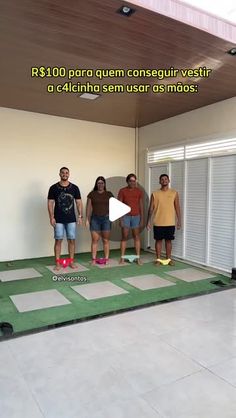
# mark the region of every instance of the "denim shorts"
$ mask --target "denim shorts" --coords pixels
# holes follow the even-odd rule
[[[110,231],[111,229],[111,223],[109,220],[109,215],[102,216],[92,215],[90,222],[90,231]]]
[[[130,229],[137,228],[140,226],[140,222],[141,218],[140,215],[133,216],[131,215],[125,215],[123,218],[123,227],[128,228],[132,228]]]
[[[56,240],[60,240],[64,238],[64,232],[66,232],[66,235],[67,239],[75,240],[76,238],[76,222],[71,222],[73,223],[68,223],[64,224],[60,223],[56,223],[55,227],[54,228],[54,237]]]

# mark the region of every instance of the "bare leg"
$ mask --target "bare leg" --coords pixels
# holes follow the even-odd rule
[[[171,259],[171,255],[172,245],[171,240],[165,240],[166,256],[167,259]]]
[[[172,262],[171,258],[172,244],[171,240],[165,240],[166,254],[166,258],[171,260],[170,262],[169,265],[173,265],[175,264],[173,260]]]
[[[126,246],[129,233],[129,228],[122,228],[122,233],[121,248],[120,246],[121,250],[121,255],[120,264],[124,264],[124,258],[122,258],[125,254]]]
[[[161,255],[162,245],[162,240],[157,240],[155,241],[155,245],[156,255],[157,259],[160,259]],[[160,265],[160,262],[157,261],[156,264],[159,265]]]
[[[61,251],[61,246],[62,240],[57,240],[56,238],[55,242],[54,247],[55,260],[56,260],[60,259]],[[61,267],[59,262],[55,261],[55,267],[54,269],[55,271],[59,271]]]
[[[101,235],[102,235],[103,244],[104,254],[106,259],[108,260],[109,258],[109,252],[110,248],[109,241],[110,235],[110,231],[102,231]]]
[[[137,259],[137,263],[138,265],[142,265],[142,263],[140,259],[140,250],[141,246],[140,237],[140,229],[138,228],[133,228],[132,230],[133,240],[134,238],[134,243],[136,254],[139,258]]]
[[[74,260],[75,248],[75,240],[73,239],[68,239],[68,246],[69,258],[73,260]],[[76,268],[76,263],[75,265],[73,261],[68,265],[72,268]]]
[[[91,246],[92,262],[93,266],[94,265],[96,264],[97,252],[97,248],[100,237],[100,233],[97,231],[91,231],[91,235],[92,239]]]

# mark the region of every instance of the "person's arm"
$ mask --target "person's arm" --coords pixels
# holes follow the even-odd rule
[[[154,209],[154,198],[152,193],[151,198],[151,199],[148,211],[147,222],[146,226],[149,231],[151,228],[151,220]]]
[[[123,202],[123,193],[121,188],[118,193],[118,195],[117,199],[122,202]]]
[[[50,223],[54,228],[56,224],[56,221],[54,217],[54,209],[55,201],[52,199],[48,199],[48,204],[47,202],[49,216],[50,222]]]
[[[90,198],[87,198],[86,211],[86,227],[89,227],[90,223],[91,216],[92,212],[92,203]]]
[[[118,195],[117,199],[123,203],[123,193],[121,188],[118,193]],[[122,216],[119,220],[119,225],[122,229],[124,226],[123,221],[123,217]]]
[[[82,225],[83,212],[83,208],[82,201],[81,199],[77,199],[75,200],[78,213],[78,225]]]
[[[144,224],[144,208],[143,193],[141,193],[140,200],[139,199],[140,213],[140,228],[142,228]]]
[[[176,195],[174,202],[174,205],[177,218],[177,229],[180,229],[181,227],[181,213],[180,209],[179,196],[177,192]]]

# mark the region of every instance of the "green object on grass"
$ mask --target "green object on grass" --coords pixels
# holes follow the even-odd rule
[[[139,256],[135,255],[126,255],[121,257],[125,260],[127,260],[131,263],[136,260],[139,259]]]

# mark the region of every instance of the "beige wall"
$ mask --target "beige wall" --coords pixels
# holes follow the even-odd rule
[[[46,208],[46,198],[49,186],[57,181],[59,168],[64,165],[69,166],[71,173],[70,180],[80,187],[84,203],[87,194],[91,189],[97,176],[102,174],[106,177],[117,176],[124,176],[135,170],[135,129],[126,128],[57,117],[9,109],[0,108],[0,115],[1,137],[0,141],[1,181],[3,186],[1,196],[0,215],[1,223],[0,260],[6,260],[19,259],[52,255],[53,239]],[[236,132],[236,97],[228,100],[171,118],[142,128],[138,130],[139,140],[138,154],[139,180],[141,184],[145,185],[145,154],[146,148],[158,145],[162,146],[180,143],[192,142],[197,138],[210,138]],[[77,251],[81,252],[90,251],[90,236],[88,231],[82,228],[79,233],[79,239],[77,243]],[[118,247],[115,243],[112,248]]]
[[[222,136],[233,132],[236,136],[236,98],[232,98],[221,102],[173,117],[163,121],[151,124],[139,129],[139,156],[138,160],[139,172],[139,182],[144,185],[145,169],[145,152],[148,147],[158,146],[162,147],[166,145],[190,142],[194,142],[194,140],[217,137],[222,138]]]
[[[91,189],[97,176],[102,174],[106,177],[115,176],[124,176],[135,170],[135,129],[119,127],[27,112],[3,108],[0,108],[0,117],[1,135],[0,143],[1,179],[2,187],[0,211],[1,229],[0,252],[0,260],[7,260],[46,256],[53,254],[53,243],[52,228],[49,224],[46,206],[46,199],[49,186],[57,181],[59,168],[64,165],[70,168],[71,176],[70,180],[79,186],[85,203],[87,194]],[[90,236],[86,228],[81,228],[76,250],[80,252],[89,251],[90,247]]]

